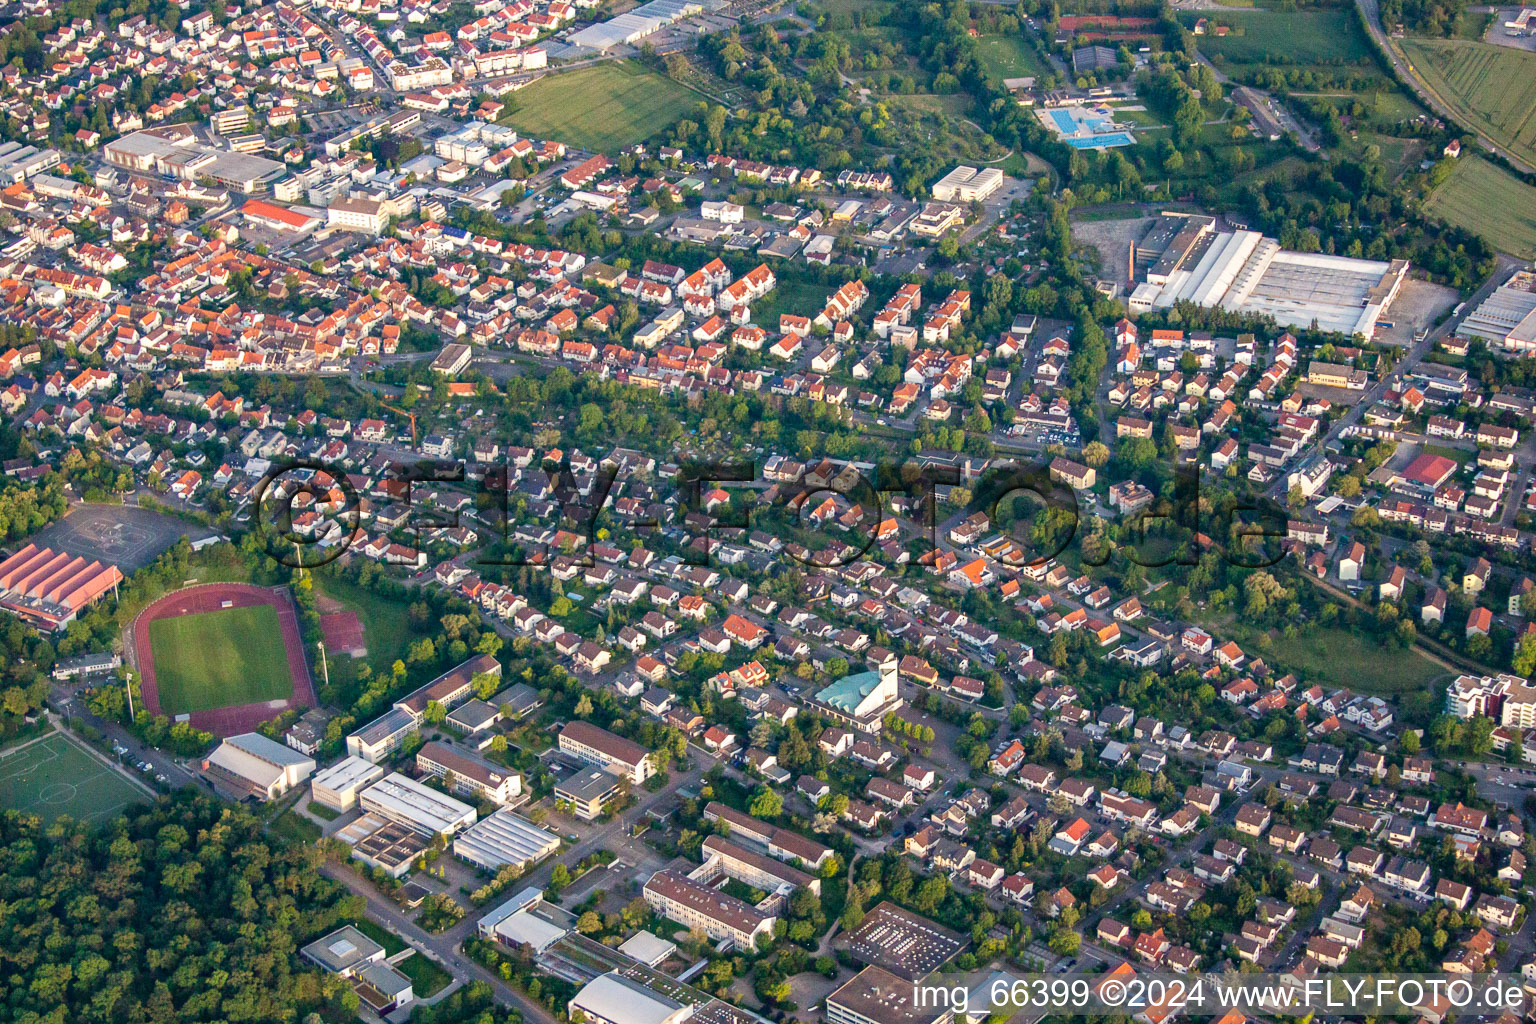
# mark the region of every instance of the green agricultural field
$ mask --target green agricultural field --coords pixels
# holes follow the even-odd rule
[[[1403,48],[1414,69],[1439,96],[1465,120],[1520,157],[1536,163],[1536,53],[1467,40],[1417,39],[1404,40]]]
[[[0,753],[0,807],[39,816],[50,821],[66,814],[81,822],[93,822],[113,817],[131,802],[144,799],[146,795],[114,769],[104,764],[63,734],[54,733]]]
[[[1000,84],[1006,79],[1044,75],[1047,71],[1035,53],[1023,39],[1011,36],[994,35],[980,38],[976,53],[990,76]]]
[[[257,605],[155,620],[149,626],[151,653],[162,711],[171,715],[288,698],[295,688],[276,611],[271,605]]]
[[[1369,43],[1351,10],[1312,10],[1287,12],[1263,10],[1225,10],[1216,12],[1187,12],[1182,19],[1190,28],[1200,16],[1207,16],[1213,24],[1227,25],[1231,32],[1222,38],[1209,33],[1196,39],[1199,50],[1213,59],[1219,56],[1232,63],[1318,64],[1361,61],[1370,58]]]
[[[638,143],[672,125],[686,114],[703,98],[673,81],[631,62],[608,62],[566,74],[551,74],[511,95],[512,111],[502,121],[533,137],[560,141],[583,149],[614,154],[627,145]]]
[[[1524,258],[1536,257],[1536,189],[1510,174],[1507,170],[1477,156],[1464,154],[1457,162],[1451,176],[1432,192],[1425,203],[1428,212],[1450,224],[1476,233],[1500,250]]]

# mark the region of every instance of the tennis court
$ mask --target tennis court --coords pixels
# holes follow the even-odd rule
[[[93,822],[111,818],[133,801],[144,799],[145,794],[117,772],[61,734],[54,733],[0,752],[0,807],[37,815],[50,821],[66,814],[80,821]]]

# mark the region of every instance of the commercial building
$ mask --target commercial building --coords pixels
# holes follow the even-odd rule
[[[80,612],[110,591],[115,595],[117,584],[123,580],[122,572],[113,566],[30,544],[0,562],[0,607],[12,612],[34,627],[46,630],[60,629],[73,622]]]
[[[591,821],[600,816],[607,805],[624,791],[625,781],[622,776],[605,768],[596,768],[574,773],[557,783],[554,792],[557,801],[564,801],[570,805],[572,814],[580,820]]]
[[[472,356],[472,351],[469,345],[458,343],[452,343],[445,346],[433,359],[430,364],[430,369],[434,372],[449,376],[455,376],[464,370],[470,363]]]
[[[508,810],[502,810],[480,821],[454,839],[454,854],[464,860],[493,872],[512,864],[524,870],[558,850],[560,841],[557,836]]]
[[[505,805],[523,793],[521,773],[503,767],[443,742],[431,741],[422,746],[416,757],[416,765],[419,770],[442,778],[453,793]]]
[[[339,812],[346,812],[357,806],[359,794],[364,789],[383,778],[385,770],[361,757],[349,756],[315,775],[311,783],[311,800]]]
[[[452,835],[473,824],[477,815],[473,807],[399,773],[392,773],[359,794],[359,805],[365,810],[410,827],[427,836]]]
[[[559,750],[600,767],[613,769],[634,784],[641,784],[654,773],[650,752],[641,745],[586,722],[577,720],[567,724],[559,735]]]
[[[931,187],[932,197],[938,201],[967,203],[986,200],[1000,188],[1004,180],[1003,172],[997,168],[979,169],[961,164],[946,174]]]
[[[298,232],[312,231],[325,223],[325,216],[318,211],[309,211],[281,206],[261,200],[251,199],[241,206],[241,214],[247,221],[273,230]]]
[[[1482,338],[1511,353],[1528,355],[1536,351],[1536,271],[1522,270],[1496,289],[1463,320],[1456,333],[1461,336]]]
[[[385,1014],[413,1002],[414,995],[410,979],[386,961],[385,949],[349,924],[300,949],[300,956],[328,972],[350,980],[361,1000],[377,1013]]]
[[[568,1012],[571,1020],[584,1018],[594,1024],[681,1024],[693,1015],[694,1005],[682,1003],[654,990],[627,976],[614,971],[599,976],[586,984],[568,1003]]]
[[[200,142],[190,128],[178,125],[144,130],[114,140],[103,147],[103,155],[109,164],[137,173],[152,173],[187,181],[207,178],[228,189],[247,194],[265,192],[288,171],[283,163],[250,154],[214,149]]]
[[[1133,248],[1133,266],[1146,266],[1146,278],[1129,296],[1130,309],[1140,311],[1169,308],[1181,301],[1239,312],[1273,316],[1278,323],[1304,329],[1315,324],[1322,330],[1371,338],[1409,270],[1406,260],[1378,261],[1283,250],[1277,241],[1253,231],[1215,231],[1211,219],[1166,215],[1156,220],[1138,247]]]
[[[754,949],[759,938],[771,937],[777,916],[765,913],[741,900],[671,870],[663,870],[653,874],[642,891],[646,902],[658,913],[692,930],[699,930],[713,940],[728,940],[743,949]]]
[[[254,797],[263,800],[273,800],[309,777],[316,765],[314,760],[283,744],[256,733],[246,733],[227,738],[202,761],[202,770],[218,788],[239,798]]]

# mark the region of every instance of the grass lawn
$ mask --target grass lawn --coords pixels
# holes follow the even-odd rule
[[[242,608],[231,608],[152,621],[149,626],[150,646],[162,711],[172,715],[290,697],[294,687],[276,610],[268,604]]]
[[[449,984],[453,978],[446,970],[422,954],[418,952],[398,962],[395,966],[412,981],[413,994],[418,998],[431,997]]]
[[[777,330],[780,313],[795,313],[813,317],[821,311],[833,289],[813,283],[781,280],[773,291],[753,305],[753,321],[763,325],[771,332]],[[814,346],[814,340],[807,343]]]
[[[404,658],[412,635],[407,604],[380,595],[342,578],[315,576],[317,592],[341,603],[357,613],[364,630],[364,640],[368,650],[367,662],[377,671],[387,671],[395,660]],[[334,675],[340,671],[355,671],[350,657],[332,656],[329,668]]]
[[[1503,168],[1475,155],[1465,154],[1457,160],[1452,175],[1429,195],[1426,204],[1427,211],[1452,225],[1475,232],[1502,251],[1525,258],[1536,256],[1536,189],[1517,178]]]
[[[1220,24],[1230,27],[1230,33],[1222,38],[1209,33],[1196,39],[1198,49],[1210,58],[1220,56],[1233,63],[1313,64],[1327,62],[1349,62],[1367,60],[1370,55],[1369,42],[1361,30],[1352,10],[1337,9],[1281,12],[1265,10],[1187,12],[1181,18],[1189,28],[1201,17],[1208,17],[1213,25]]]
[[[1024,40],[1011,36],[985,36],[980,39],[977,48],[977,54],[987,72],[1001,84],[1004,79],[1044,75],[1047,70]]]
[[[81,822],[104,820],[114,816],[131,802],[144,799],[146,795],[114,770],[61,734],[53,733],[0,753],[0,808],[11,809],[51,820],[66,814]]]
[[[1536,53],[1463,39],[1413,39],[1401,43],[1416,72],[1458,113],[1519,156],[1536,162]]]
[[[349,922],[366,936],[383,946],[386,956],[393,956],[406,948],[406,942],[393,932],[369,918],[361,918]]]
[[[1335,687],[1347,687],[1359,692],[1384,696],[1427,689],[1435,678],[1445,673],[1444,669],[1420,655],[1416,650],[1380,645],[1373,640],[1363,640],[1357,633],[1342,627],[1307,626],[1302,628],[1293,640],[1274,634],[1268,647],[1258,646],[1259,631],[1229,617],[1215,625],[1219,635],[1232,637],[1251,657],[1261,657],[1270,665],[1295,672],[1305,681]]]
[[[632,62],[608,62],[566,74],[552,74],[511,95],[512,112],[502,119],[507,124],[534,137],[561,141],[580,148],[613,154],[628,145],[638,143],[681,119],[701,97],[673,81]]]

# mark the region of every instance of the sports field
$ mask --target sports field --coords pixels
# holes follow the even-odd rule
[[[1229,35],[1219,36],[1209,33],[1196,39],[1197,48],[1208,57],[1223,56],[1227,61],[1243,63],[1321,64],[1363,61],[1370,58],[1369,43],[1351,10],[1309,10],[1288,12],[1264,10],[1187,11],[1182,18],[1188,28],[1202,15],[1229,28]]]
[[[95,821],[110,818],[133,801],[143,799],[145,795],[117,772],[104,764],[63,735],[55,733],[0,753],[0,808],[13,809],[52,820],[66,813],[79,821]]]
[[[566,74],[549,75],[511,95],[513,112],[503,119],[508,125],[534,137],[559,141],[578,148],[613,154],[666,128],[687,114],[703,98],[678,84],[633,62],[608,62]]]
[[[1048,70],[1024,40],[1015,36],[992,35],[982,37],[977,44],[977,56],[990,76],[996,79],[999,87],[1005,79],[1044,75]]]
[[[1427,84],[1463,118],[1518,156],[1536,163],[1536,53],[1469,40],[1412,38],[1401,43],[1407,57]]]
[[[1502,251],[1524,258],[1536,257],[1536,189],[1515,177],[1503,168],[1477,156],[1465,154],[1456,161],[1454,171],[1428,198],[1425,205],[1428,212],[1452,225],[1475,232]]]
[[[295,689],[276,609],[269,604],[222,609],[155,620],[149,623],[150,646],[161,708],[166,715],[172,715],[288,698]]]

